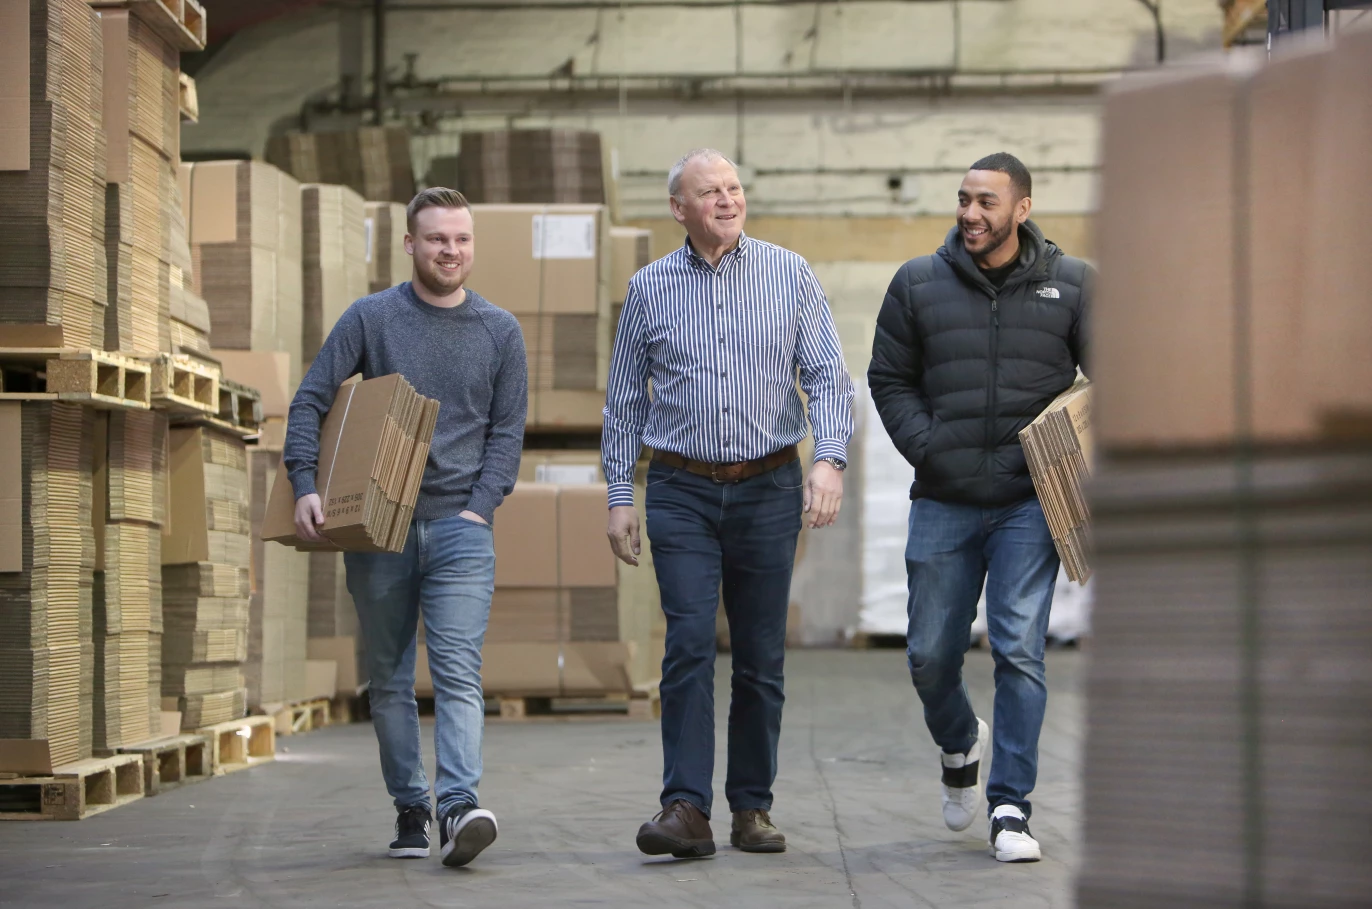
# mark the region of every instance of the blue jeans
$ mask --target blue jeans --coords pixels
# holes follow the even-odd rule
[[[417,619],[422,608],[435,703],[436,795],[440,814],[460,804],[477,804],[477,787],[481,776],[484,705],[481,678],[481,654],[494,586],[495,557],[492,528],[457,516],[413,522],[404,551],[397,554],[345,553],[347,586],[357,608],[370,680],[370,710],[379,744],[383,778],[397,808],[429,803],[429,785],[423,768],[418,714],[414,690]]]
[[[730,630],[732,657],[732,698],[728,723],[727,797],[731,810],[771,809],[783,700],[783,668],[790,585],[803,501],[801,465],[796,461],[736,484],[723,484],[654,462],[647,472],[646,523],[667,626],[660,692],[664,767],[663,806],[682,798],[711,815],[715,748],[714,673],[717,613],[721,590]]]
[[[1031,807],[1028,798],[1036,783],[1039,737],[1047,700],[1044,657],[1045,638],[1059,561],[1039,500],[1035,498],[1003,508],[983,508],[919,499],[911,504],[906,559],[909,590],[907,652],[912,680],[924,707],[926,724],[935,741],[945,753],[966,753],[976,740],[977,724],[961,672],[984,580],[986,587],[988,635],[995,665],[994,730],[991,768],[987,783],[988,813],[1000,804],[1016,805],[1029,817]]]

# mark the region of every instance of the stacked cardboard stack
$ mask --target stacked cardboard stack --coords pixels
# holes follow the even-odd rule
[[[291,355],[291,387],[299,382],[301,371],[300,344],[302,335],[301,200],[298,182],[269,165],[250,161],[223,161],[181,165],[179,174],[181,194],[185,198],[196,292],[208,302],[213,341],[217,348],[262,351],[281,350]]]
[[[171,258],[171,219],[176,206],[173,194],[179,150],[179,53],[144,21],[124,10],[112,9],[101,11],[104,48],[104,123],[107,152],[106,243],[110,305],[106,314],[106,347],[128,352],[151,352],[170,349]]]
[[[270,137],[266,150],[266,160],[304,183],[322,183],[348,186],[367,200],[408,203],[415,193],[415,186],[408,131],[402,128],[365,127],[355,131],[284,134]]]
[[[645,229],[616,226],[611,228],[611,347],[616,335],[630,280],[637,271],[652,262],[651,231]]]
[[[1040,416],[1019,434],[1031,475],[1063,566],[1071,580],[1083,583],[1090,578],[1090,514],[1084,491],[1085,483],[1089,480],[1092,461],[1091,432],[1091,390],[1089,382],[1082,380],[1053,401]]]
[[[91,466],[93,423],[90,410],[64,404],[0,402],[0,482],[5,488],[0,498],[0,738],[46,740],[53,765],[90,757],[94,658],[92,644],[92,594],[94,551]]]
[[[321,184],[307,184],[302,187],[303,263],[302,366],[307,369],[340,316],[356,300],[368,294],[365,210],[362,198],[347,187]]]
[[[438,402],[418,394],[402,376],[396,374],[343,385],[321,428],[316,482],[326,519],[319,532],[330,541],[325,544],[313,544],[296,537],[294,522],[295,497],[283,462],[264,517],[261,537],[305,550],[399,552],[404,548],[437,417]]]
[[[471,202],[487,204],[518,203],[581,204],[603,205],[607,203],[605,166],[599,132],[553,129],[462,132],[458,162],[458,186]]]
[[[0,262],[0,322],[61,324],[68,347],[102,347],[107,296],[105,245],[105,143],[102,127],[102,52],[99,19],[81,0],[35,0],[29,3],[10,3],[0,10],[0,32],[20,46],[28,39],[28,53],[10,51],[0,56],[0,96],[11,101],[0,146]]]
[[[187,227],[179,182],[172,185],[173,199],[170,216],[169,308],[171,352],[209,354],[211,322],[208,305],[196,290],[195,270],[189,245]],[[255,388],[259,379],[253,376],[253,381],[243,383]]]
[[[249,705],[253,707],[300,700],[305,697],[306,630],[310,559],[317,554],[306,554],[286,547],[268,545],[261,539],[261,529],[272,485],[277,476],[281,458],[280,451],[255,447],[247,450],[251,480],[252,562],[250,578],[251,587],[246,661],[243,668]]]
[[[165,509],[165,487],[158,496],[158,473],[165,475],[166,416],[152,412],[120,411],[96,417],[94,440],[94,523],[96,539],[94,618],[95,679],[94,684],[94,747],[108,749],[144,740],[159,729],[157,700],[149,697],[154,675],[160,675],[162,620],[161,571],[161,540]]]
[[[369,293],[376,293],[404,282],[410,279],[412,268],[410,256],[405,252],[404,239],[407,232],[405,206],[398,203],[386,202],[366,202],[365,206],[366,256]]]
[[[1106,100],[1101,289],[1095,335],[1100,470],[1092,488],[1098,563],[1088,714],[1085,851],[1078,903],[1084,907],[1353,905],[1365,901],[1372,875],[1360,849],[1372,769],[1367,717],[1372,711],[1372,682],[1362,668],[1372,644],[1372,507],[1372,362],[1372,319],[1365,297],[1372,270],[1367,222],[1343,217],[1372,203],[1359,150],[1372,141],[1372,111],[1364,90],[1372,76],[1372,32],[1347,32],[1336,46],[1276,55],[1271,63],[1232,55],[1225,63],[1124,81]]]
[[[529,363],[529,426],[565,429],[597,429],[601,424],[610,352],[611,313],[609,287],[611,271],[609,221],[605,207],[588,205],[476,205],[473,212],[481,233],[482,252],[471,278],[471,286],[493,303],[515,314],[522,327]]]
[[[247,704],[240,666],[247,657],[251,551],[247,454],[242,440],[206,427],[173,428],[170,434],[169,496],[172,512],[162,541],[163,617],[162,689],[164,698],[175,699],[184,728],[190,729],[243,716]]]

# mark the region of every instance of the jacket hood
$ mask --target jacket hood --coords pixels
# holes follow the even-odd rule
[[[1045,276],[1053,261],[1064,254],[1053,242],[1047,239],[1033,220],[1029,218],[1018,229],[1020,248],[1018,266],[1006,281],[1003,290],[1032,278]],[[994,291],[992,286],[979,269],[966,249],[959,228],[955,225],[946,235],[944,245],[935,253],[948,262],[962,278],[972,284]]]

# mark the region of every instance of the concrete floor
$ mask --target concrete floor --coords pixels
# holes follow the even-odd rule
[[[0,825],[0,907],[298,907],[409,906],[518,907],[569,906],[877,909],[881,907],[1070,907],[1073,873],[1079,856],[1081,654],[1069,651],[1049,654],[1050,705],[1044,731],[1033,830],[1044,845],[1045,861],[1031,865],[1000,865],[987,856],[981,823],[962,834],[949,833],[940,820],[936,751],[925,731],[900,651],[796,651],[789,655],[786,708],[774,818],[788,836],[790,850],[782,855],[745,855],[727,847],[728,817],[720,804],[715,832],[722,849],[714,858],[690,861],[648,859],[633,848],[636,828],[655,811],[661,764],[656,724],[621,721],[488,724],[482,800],[501,820],[499,841],[469,869],[444,869],[436,858],[400,862],[384,857],[394,815],[380,781],[370,725],[336,727],[282,741],[277,762],[139,802],[78,823],[12,823]],[[979,712],[990,718],[991,664],[987,654],[969,653],[968,683]],[[723,790],[723,734],[715,785]],[[719,679],[727,680],[727,656],[721,656]]]

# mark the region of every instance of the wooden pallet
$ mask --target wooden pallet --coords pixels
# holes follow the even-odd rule
[[[661,718],[660,700],[656,683],[636,687],[631,693],[608,693],[600,696],[580,697],[498,696],[491,699],[496,703],[499,719],[503,721],[564,720],[603,720],[617,718],[632,720],[651,720]]]
[[[262,708],[265,716],[274,720],[276,736],[286,736],[305,733],[332,725],[332,702],[328,699],[314,699],[300,702],[267,706]]]
[[[276,751],[275,720],[269,716],[253,716],[200,728],[197,732],[210,738],[211,751],[211,773],[217,776],[244,769],[274,760]]]
[[[150,366],[120,354],[89,349],[35,348],[0,348],[0,400],[50,400],[81,404],[104,409],[148,410],[151,403]]]
[[[198,95],[194,78],[182,71],[179,75],[179,105],[181,122],[198,123]]]
[[[0,779],[0,820],[80,820],[144,797],[143,760],[140,755],[127,754],[85,760],[56,768],[50,776]]]
[[[185,733],[178,735],[115,748],[115,753],[140,755],[143,761],[144,794],[150,797],[186,784],[205,780],[211,776],[211,747],[209,737],[201,733]]]
[[[220,377],[218,389],[218,419],[236,426],[254,435],[260,431],[263,420],[260,390]]]
[[[145,23],[173,47],[182,52],[204,51],[207,37],[205,10],[199,0],[86,0],[89,5],[98,9],[126,9]]]
[[[219,407],[219,393],[220,371],[216,368],[186,355],[158,354],[141,358],[151,366],[152,385],[151,400],[156,408],[173,414],[216,417]]]

